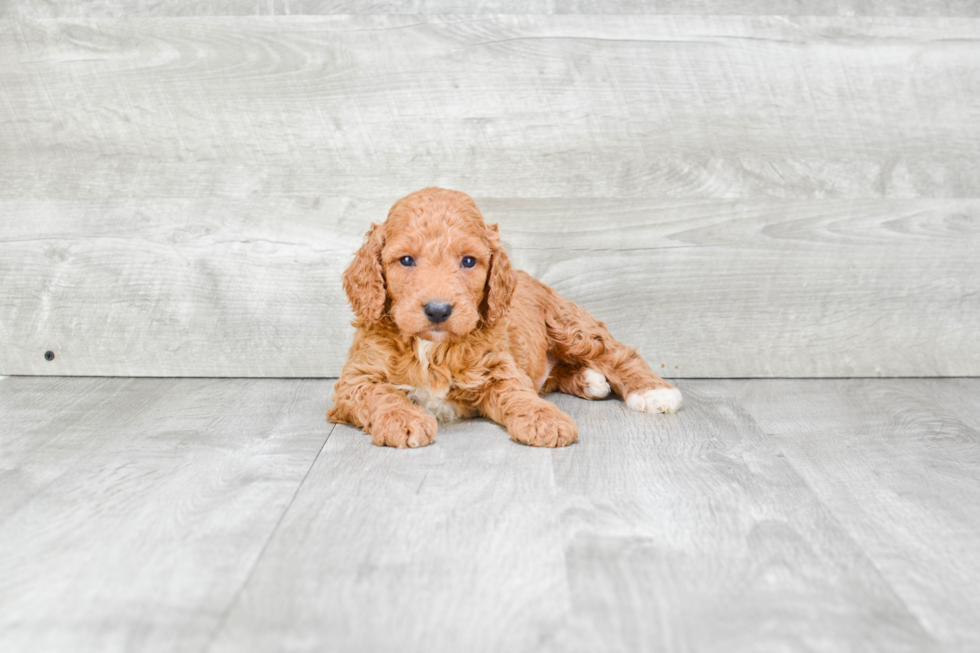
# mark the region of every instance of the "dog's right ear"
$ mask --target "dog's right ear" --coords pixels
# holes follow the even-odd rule
[[[349,301],[359,321],[363,323],[374,323],[380,320],[384,309],[386,292],[381,255],[384,244],[384,230],[383,225],[372,224],[365,236],[364,243],[355,255],[354,259],[343,275],[343,285]]]

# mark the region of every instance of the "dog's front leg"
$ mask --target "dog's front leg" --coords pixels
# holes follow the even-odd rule
[[[529,378],[523,378],[518,374],[510,374],[500,378],[493,379],[480,405],[481,413],[506,427],[511,438],[518,442],[532,446],[553,447],[566,446],[576,441],[578,436],[577,424],[556,406],[537,395]]]
[[[436,438],[437,422],[433,417],[411,402],[404,393],[388,383],[375,381],[362,377],[346,378],[342,375],[333,389],[335,405],[326,413],[329,420],[338,423],[346,423],[363,428],[371,437],[375,445],[403,448],[424,446],[432,443]]]

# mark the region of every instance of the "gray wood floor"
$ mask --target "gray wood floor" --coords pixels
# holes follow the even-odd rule
[[[674,416],[637,415],[613,400],[591,403],[558,394],[551,398],[579,420],[582,441],[566,450],[538,450],[513,444],[495,424],[479,420],[443,427],[436,445],[415,452],[374,448],[360,431],[326,423],[330,380],[286,380],[9,377],[0,380],[0,647],[1,651],[541,651],[980,650],[980,379],[685,381],[686,409]]]

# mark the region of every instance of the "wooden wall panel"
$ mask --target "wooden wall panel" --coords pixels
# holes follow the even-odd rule
[[[559,0],[406,0],[398,2],[371,0],[77,0],[70,2],[59,0],[7,0],[0,4],[0,16],[39,17],[177,16],[253,16],[350,14],[356,15],[379,14],[578,14],[695,15],[878,16],[951,16],[980,17],[980,6],[973,0],[687,0]]]
[[[381,219],[395,198],[433,183],[468,191],[501,227],[517,263],[597,314],[668,376],[980,375],[980,266],[980,43],[980,24],[962,3],[925,3],[919,17],[531,15],[415,16],[172,16],[208,12],[223,3],[141,3],[126,17],[113,2],[92,3],[85,18],[57,5],[10,3],[0,6],[0,359],[0,374],[328,376],[338,374],[351,332],[339,277],[370,221]],[[306,3],[304,11],[326,13],[329,3]]]
[[[676,377],[972,375],[980,366],[980,200],[847,201],[756,200],[742,201],[543,200],[478,198],[488,219],[498,221],[515,262],[603,318],[618,338],[635,345],[664,375]],[[386,214],[381,201],[325,198],[317,204],[296,200],[210,202],[168,199],[90,203],[44,200],[0,201],[3,214],[22,216],[0,245],[0,273],[6,284],[0,302],[6,346],[0,352],[3,373],[195,376],[332,376],[338,373],[351,338],[350,312],[338,281],[368,222]],[[54,362],[42,357],[54,350]]]
[[[460,188],[475,195],[505,197],[980,197],[980,20],[680,17],[502,16],[493,17],[333,16],[269,18],[164,18],[4,21],[0,29],[1,111],[6,132],[0,162],[4,197],[113,198],[309,195],[397,197],[430,183]]]

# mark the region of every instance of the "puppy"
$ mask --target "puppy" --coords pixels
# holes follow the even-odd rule
[[[354,341],[333,394],[334,405],[326,415],[331,422],[352,424],[365,430],[377,446],[418,447],[434,442],[438,422],[483,415],[504,426],[513,440],[527,445],[557,447],[575,443],[579,432],[573,419],[539,395],[557,390],[586,399],[601,399],[615,391],[635,412],[674,413],[681,407],[681,392],[655,374],[635,350],[613,339],[602,322],[524,272],[514,270],[501,245],[497,224],[486,224],[475,202],[465,193],[432,187],[411,194],[394,203],[384,224],[371,226],[342,283],[356,316]]]

